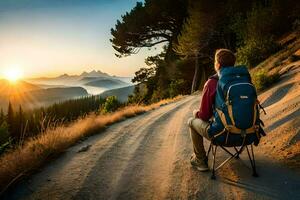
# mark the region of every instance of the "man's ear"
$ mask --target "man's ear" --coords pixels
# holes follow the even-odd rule
[[[215,62],[215,69],[217,73],[220,69],[220,63],[219,62]]]

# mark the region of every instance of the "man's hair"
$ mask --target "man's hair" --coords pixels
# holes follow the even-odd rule
[[[233,52],[228,49],[218,49],[215,54],[215,59],[220,65],[222,67],[234,66],[236,59],[236,58]]]

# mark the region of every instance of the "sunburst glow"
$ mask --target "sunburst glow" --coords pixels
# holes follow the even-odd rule
[[[21,68],[17,67],[13,67],[6,69],[4,72],[4,74],[5,78],[12,82],[16,82],[17,81],[23,77],[23,72]]]

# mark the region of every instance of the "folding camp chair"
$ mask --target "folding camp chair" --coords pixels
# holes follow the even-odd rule
[[[233,158],[239,159],[239,157],[245,148],[246,148],[247,152],[250,162],[252,168],[252,172],[253,172],[252,176],[257,177],[258,177],[258,175],[256,171],[256,166],[254,154],[253,149],[253,144],[246,144],[244,143],[240,146],[226,146],[215,143],[212,139],[207,153],[207,159],[209,156],[210,152],[212,152],[213,159],[212,164],[212,172],[211,179],[216,179],[215,172],[215,171],[219,169],[223,166]],[[223,161],[220,165],[216,167],[215,164],[217,149],[219,147],[224,150],[224,151],[230,155],[230,157],[229,157]],[[235,153],[230,152],[227,148],[234,148],[235,152]],[[250,146],[250,148],[247,147]]]

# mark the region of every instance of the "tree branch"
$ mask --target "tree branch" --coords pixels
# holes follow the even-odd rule
[[[166,39],[166,40],[157,41],[157,42],[151,44],[145,45],[143,46],[146,47],[152,47],[158,44],[166,42],[168,42],[170,41]]]

